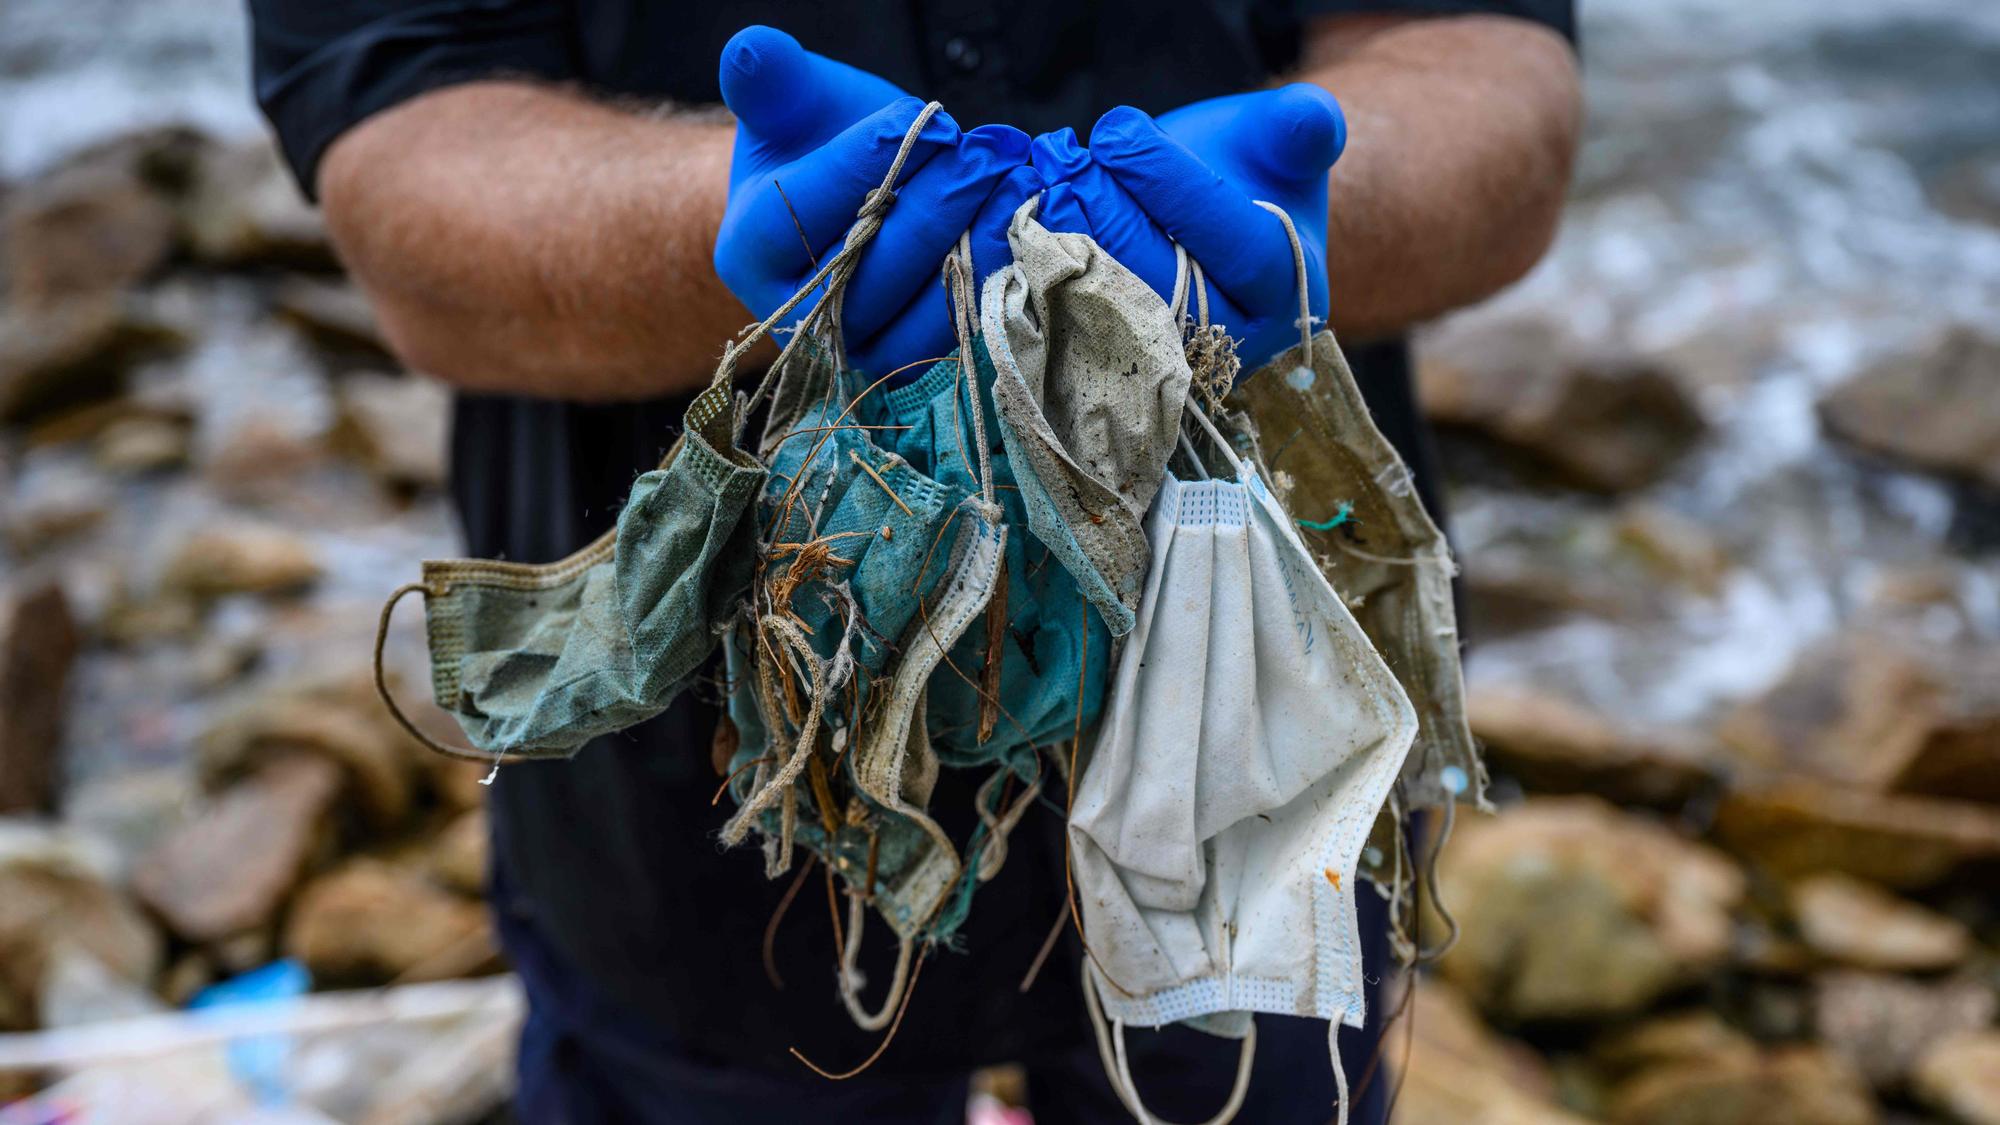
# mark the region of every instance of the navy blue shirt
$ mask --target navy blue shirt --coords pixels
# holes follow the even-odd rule
[[[253,0],[255,89],[295,172],[310,193],[321,154],[341,132],[373,113],[450,83],[509,75],[566,83],[611,97],[692,104],[716,102],[719,50],[743,26],[764,22],[795,34],[807,48],[877,73],[912,93],[941,101],[962,123],[1005,122],[1033,133],[1070,125],[1083,136],[1102,111],[1126,103],[1153,112],[1263,84],[1296,63],[1304,19],[1321,12],[1494,12],[1531,19],[1573,36],[1572,0],[932,0],[646,2],[619,0]],[[773,949],[786,988],[774,990],[761,970],[763,933],[788,881],[765,882],[756,848],[721,853],[715,839],[728,808],[711,808],[713,699],[686,697],[653,722],[587,746],[572,761],[508,766],[492,789],[496,904],[585,998],[575,1020],[615,1020],[677,1051],[728,1062],[795,1067],[787,1046],[835,1066],[864,1056],[876,1037],[854,1029],[834,995],[832,927],[818,876],[794,904]],[[634,475],[656,464],[680,422],[684,399],[607,406],[469,394],[456,404],[452,480],[471,555],[537,562],[556,560],[611,527]],[[1073,938],[1025,994],[1016,988],[1064,903],[1059,807],[1034,811],[1017,831],[1006,867],[978,896],[957,951],[931,956],[901,1032],[876,1073],[944,1072],[1065,1051],[1084,1041]],[[1439,499],[1399,342],[1348,350],[1378,423],[1411,463],[1433,512]],[[945,817],[969,812],[977,779],[946,770],[932,805]],[[878,919],[862,962],[877,985],[888,980],[893,942]]]

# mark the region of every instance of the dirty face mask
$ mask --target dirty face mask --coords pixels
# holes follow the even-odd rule
[[[1410,875],[1394,867],[1403,857],[1400,814],[1422,807],[1448,809],[1460,799],[1485,809],[1486,773],[1468,727],[1451,581],[1456,571],[1445,537],[1426,512],[1405,463],[1377,426],[1331,331],[1307,331],[1298,344],[1237,385],[1227,400],[1270,473],[1271,486],[1294,517],[1294,525],[1325,578],[1345,596],[1361,626],[1410,697],[1419,718],[1419,733],[1398,787],[1397,808],[1385,809],[1363,861],[1367,875],[1383,885],[1400,884]]]
[[[753,527],[746,510],[766,477],[761,465],[733,445],[730,401],[712,388],[690,405],[684,434],[661,467],[638,478],[613,531],[564,561],[538,566],[479,560],[426,561],[415,589],[424,593],[434,699],[456,717],[474,748],[494,758],[568,755],[590,739],[646,720],[666,707],[713,650],[717,629],[749,582]]]
[[[1354,895],[1358,853],[1416,732],[1416,717],[1391,674],[1290,529],[1289,521],[1253,469],[1239,465],[1236,479],[1187,482],[1168,476],[1147,524],[1154,562],[1090,760],[1080,779],[1070,830],[1093,987],[1114,1028],[1188,1021],[1220,1034],[1247,1035],[1247,1011],[1312,1016],[1359,1026],[1364,1005]]]
[[[1251,1012],[1325,1017],[1344,1121],[1348,1107],[1336,1043],[1338,1026],[1362,1023],[1365,1001],[1354,895],[1360,853],[1417,734],[1417,716],[1394,676],[1305,547],[1284,507],[1199,408],[1187,409],[1234,472],[1234,480],[1165,479],[1146,525],[1152,560],[1135,626],[1118,667],[1101,729],[1079,784],[1069,830],[1088,951],[1085,988],[1107,1073],[1124,1103],[1143,1123],[1152,1121],[1131,1081],[1122,1037],[1125,1023],[1153,1026],[1178,1021],[1244,1042],[1237,1089],[1218,1122],[1239,1106],[1255,1042]],[[1188,466],[1206,475],[1190,442]]]
[[[1001,433],[1023,501],[1030,531],[1055,554],[1116,635],[1131,630],[1148,563],[1143,518],[1175,445],[1181,411],[1191,377],[1177,321],[1148,286],[1083,235],[1052,233],[1033,220],[1033,200],[1017,211],[1008,232],[1015,262],[986,280],[981,321],[995,370],[994,396]]]
[[[1069,571],[1031,533],[1009,535],[991,613],[974,620],[932,680],[927,700],[931,734],[940,760],[949,767],[973,767],[1032,758],[1032,749],[1064,740],[1097,718],[1112,641],[1100,614],[1086,603]],[[940,362],[914,381],[860,404],[856,411],[877,427],[878,440],[964,496],[977,493],[980,468],[970,423],[975,404],[992,419],[994,374],[982,337],[971,341],[970,379],[956,357]],[[1004,523],[1018,532],[1029,525],[1013,459],[988,427],[989,465]]]
[[[593,737],[634,725],[662,711],[707,658],[754,576],[757,530],[748,510],[767,479],[763,464],[738,447],[743,415],[768,394],[775,374],[792,368],[810,334],[802,329],[787,343],[766,379],[740,408],[731,395],[736,363],[824,283],[836,295],[893,202],[892,190],[917,133],[937,109],[935,102],[918,116],[884,183],[865,203],[843,248],[788,302],[726,350],[708,387],[693,400],[685,416],[683,436],[660,468],[639,478],[613,531],[569,558],[541,567],[472,559],[427,562],[421,580],[396,592],[383,610],[376,645],[376,686],[399,723],[441,753],[492,759],[568,755]],[[442,746],[417,730],[394,704],[382,670],[382,653],[394,604],[410,591],[424,593],[434,697],[459,720],[475,751]],[[830,296],[807,319],[838,315],[838,301]]]
[[[739,766],[752,769],[738,813],[723,830],[724,843],[738,842],[766,815],[767,856],[773,872],[790,867],[793,840],[801,834],[874,903],[905,942],[927,932],[963,868],[956,846],[926,809],[940,767],[926,725],[927,689],[973,622],[985,614],[1000,585],[1008,537],[989,455],[945,466],[948,482],[934,479],[870,436],[881,429],[854,412],[874,386],[855,389],[820,367],[779,390],[778,402],[801,404],[766,430],[773,480],[760,507],[765,574],[756,583],[746,624],[752,643],[732,650],[732,680],[749,680],[758,742],[738,750]],[[869,837],[870,862],[861,872],[842,866],[841,838],[849,826]],[[988,448],[982,404],[971,399],[969,434],[953,431],[962,448]],[[854,817],[836,809],[830,768],[843,768]],[[955,387],[970,384],[971,363],[957,363]],[[800,819],[802,800],[817,814]],[[883,867],[884,842],[895,846]]]

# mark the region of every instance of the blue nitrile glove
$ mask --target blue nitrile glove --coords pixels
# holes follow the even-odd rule
[[[728,204],[713,256],[717,274],[760,319],[783,305],[841,245],[868,193],[879,185],[923,103],[876,76],[806,51],[789,34],[756,25],[734,35],[721,54],[720,81],[723,98],[738,120]],[[975,270],[982,276],[1010,260],[1004,236],[1007,218],[1040,183],[1025,164],[1030,139],[1007,125],[963,131],[942,111],[927,123],[900,173],[897,202],[862,257],[844,298],[843,336],[852,365],[876,373],[947,353],[956,343],[949,301],[939,281],[941,265],[968,227],[972,229]]]
[[[1165,298],[1175,284],[1172,240],[1179,242],[1207,273],[1211,320],[1228,326],[1247,374],[1297,341],[1299,308],[1293,250],[1278,219],[1251,202],[1261,198],[1282,207],[1291,216],[1304,247],[1311,314],[1323,322],[1328,310],[1326,251],[1329,171],[1345,144],[1345,122],[1335,99],[1316,85],[1294,84],[1273,90],[1225,96],[1191,104],[1154,119],[1130,106],[1113,109],[1097,121],[1087,153],[1068,131],[1037,138],[1032,159],[1049,186],[1041,213],[1052,229],[1084,230]]]

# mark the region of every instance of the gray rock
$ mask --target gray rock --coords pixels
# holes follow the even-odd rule
[[[74,298],[46,308],[32,310],[16,308],[0,312],[0,423],[21,423],[119,393],[128,370],[141,361],[184,348],[188,339],[179,331],[149,316],[131,301],[108,298]]]
[[[1636,356],[1597,352],[1581,347],[1552,325],[1530,319],[1448,330],[1421,353],[1419,386],[1424,412],[1441,427],[1473,433],[1514,453],[1564,484],[1592,492],[1614,493],[1639,489],[1661,478],[1707,431],[1703,417],[1674,377],[1651,361]]]
[[[274,919],[323,842],[341,783],[338,765],[302,755],[273,763],[222,793],[206,810],[161,841],[133,872],[134,891],[184,939],[201,944],[218,943],[266,928]]]
[[[59,774],[66,687],[81,639],[61,585],[50,582],[6,594],[0,601],[0,813],[48,811],[54,803]]]
[[[1970,330],[1960,330],[1945,337],[1930,353],[1871,369],[1834,389],[1819,403],[1820,420],[1832,436],[1860,449],[1936,473],[1967,480],[1990,490],[2000,491],[2000,396],[1993,391],[2000,376],[2000,342]]]

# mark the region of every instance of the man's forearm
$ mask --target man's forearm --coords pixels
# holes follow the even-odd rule
[[[726,339],[750,317],[716,277],[710,257],[725,204],[733,126],[718,114],[648,116],[612,109],[555,89],[514,82],[484,82],[441,89],[370,118],[335,142],[323,162],[318,185],[333,237],[349,269],[371,298],[391,345],[408,364],[466,388],[600,401],[694,389],[707,379]]]
[[[1384,335],[1490,295],[1528,271],[1554,237],[1582,116],[1574,55],[1560,37],[1540,26],[1501,17],[1470,16],[1449,18],[1339,17],[1319,22],[1310,33],[1298,79],[1322,85],[1339,98],[1349,124],[1348,146],[1332,173],[1328,248],[1333,327],[1356,338]]]

